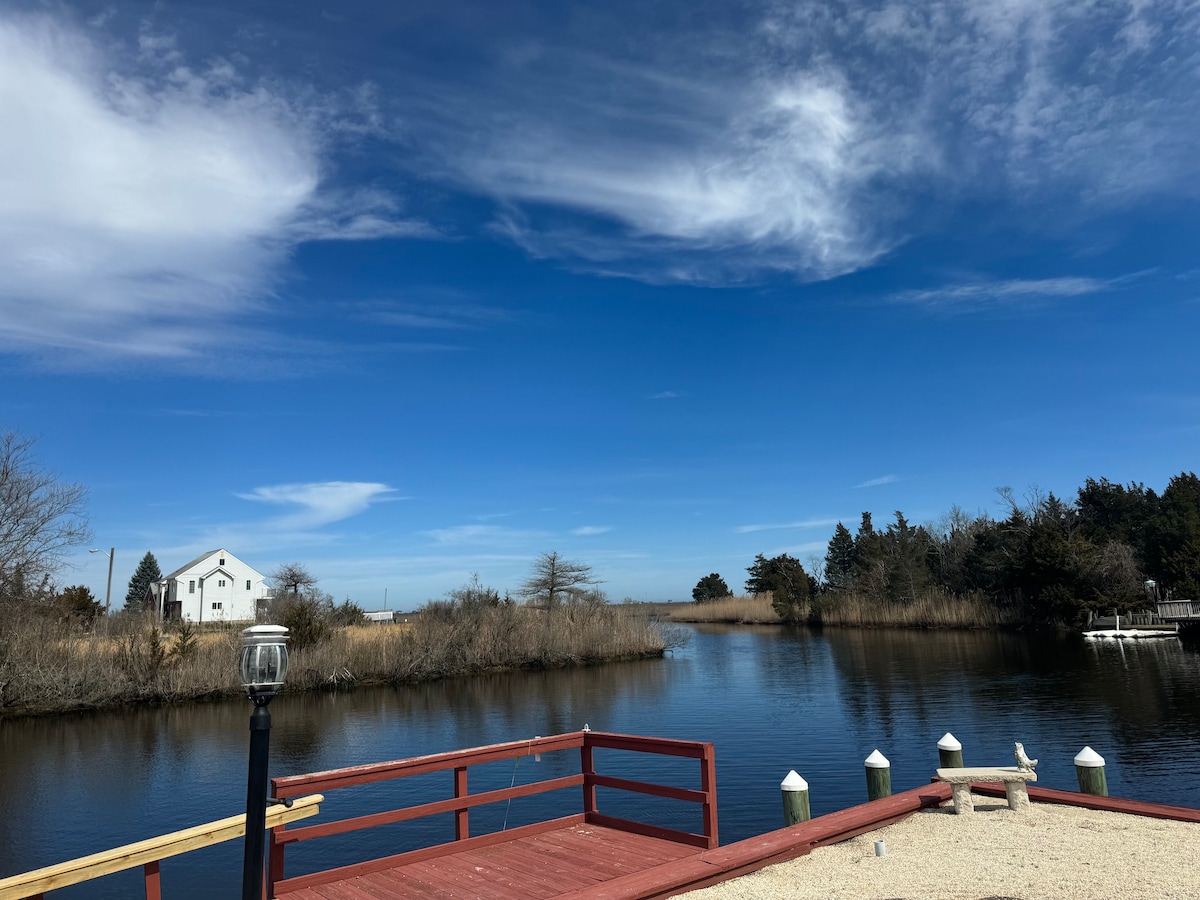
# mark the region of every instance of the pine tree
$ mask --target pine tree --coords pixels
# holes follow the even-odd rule
[[[854,539],[847,528],[839,521],[834,534],[829,543],[825,560],[825,580],[831,590],[838,591],[848,590],[853,586],[856,555]]]
[[[152,552],[148,551],[142,559],[130,581],[124,607],[126,611],[138,613],[144,611],[146,594],[151,584],[161,579],[162,575],[159,565]]]
[[[712,573],[699,580],[692,593],[693,599],[697,604],[720,599],[730,595],[730,591],[724,579],[717,573]]]

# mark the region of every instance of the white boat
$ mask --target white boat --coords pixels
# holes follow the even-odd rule
[[[1083,632],[1084,638],[1108,640],[1154,638],[1177,638],[1179,634],[1175,631],[1165,630],[1126,629],[1109,629]]]

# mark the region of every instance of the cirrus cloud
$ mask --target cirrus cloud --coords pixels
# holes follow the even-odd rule
[[[266,83],[246,83],[231,64],[218,58],[201,68],[190,68],[170,37],[142,32],[136,54],[54,15],[0,15],[0,234],[0,348],[79,361],[133,358],[183,362],[250,339],[239,340],[237,324],[265,308],[289,252],[300,241],[430,235],[427,226],[403,219],[396,200],[379,192],[338,193],[323,186],[323,169],[332,127],[320,102]]]
[[[298,483],[258,487],[249,492],[235,495],[242,499],[279,506],[298,507],[297,511],[285,515],[270,523],[275,529],[310,529],[333,523],[361,513],[374,503],[387,499],[401,499],[387,496],[394,493],[394,489],[383,483],[331,481],[328,482]]]

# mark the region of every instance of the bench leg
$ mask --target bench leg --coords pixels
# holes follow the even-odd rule
[[[1026,787],[1026,784],[1022,781],[1006,782],[1005,785],[1008,807],[1012,810],[1021,811],[1028,810],[1030,803]]]
[[[954,783],[952,787],[953,806],[956,814],[966,814],[973,813],[974,807],[971,791],[971,787],[969,783]]]

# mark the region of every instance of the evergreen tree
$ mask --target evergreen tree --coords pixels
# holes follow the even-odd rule
[[[730,591],[726,583],[717,572],[701,578],[693,590],[692,594],[694,602],[701,603],[719,599],[730,595]]]
[[[829,543],[825,559],[825,581],[831,591],[846,591],[853,587],[856,555],[854,538],[843,524],[839,522]]]
[[[887,595],[890,600],[901,602],[911,602],[928,589],[933,579],[929,565],[932,553],[933,542],[924,526],[911,527],[900,510],[896,510],[896,522],[889,526],[882,539],[887,583]]]
[[[772,606],[785,622],[799,622],[802,609],[816,589],[814,582],[798,560],[786,554],[767,559],[760,552],[754,562],[747,570],[750,576],[745,584],[747,592],[756,594],[770,591],[772,595]]]
[[[146,594],[151,584],[161,579],[162,575],[159,565],[152,552],[148,551],[142,559],[130,581],[125,601],[125,611],[140,613],[144,611]]]
[[[887,565],[884,553],[883,535],[874,529],[871,513],[863,511],[859,529],[854,539],[854,579],[856,588],[859,592],[882,600],[887,595]]]
[[[1157,513],[1147,526],[1149,532],[1147,567],[1154,578],[1178,599],[1193,600],[1200,599],[1200,479],[1191,472],[1173,476],[1159,501]]]
[[[65,588],[58,596],[56,600],[60,615],[65,619],[82,623],[87,626],[104,612],[104,607],[93,596],[87,587],[80,585]]]

